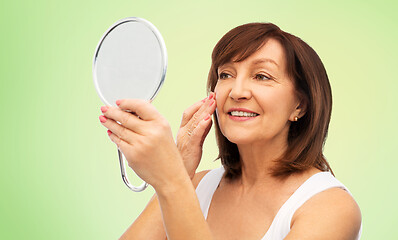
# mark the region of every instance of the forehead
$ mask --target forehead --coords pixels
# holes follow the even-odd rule
[[[247,60],[255,61],[258,59],[266,59],[270,60],[271,63],[274,62],[274,64],[284,69],[285,63],[285,53],[283,48],[279,41],[278,41],[274,39],[269,39],[263,46],[246,59]]]
[[[285,52],[283,47],[278,40],[270,38],[256,51],[245,59],[239,62],[251,64],[264,64],[268,65],[277,70],[282,71],[286,70],[286,61]],[[228,64],[238,63],[235,58],[223,65],[230,65]]]

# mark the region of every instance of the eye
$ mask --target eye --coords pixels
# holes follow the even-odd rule
[[[271,80],[272,78],[267,76],[263,74],[256,74],[255,77],[255,79],[262,81]]]
[[[223,72],[219,74],[219,79],[225,79],[233,77],[229,74]]]

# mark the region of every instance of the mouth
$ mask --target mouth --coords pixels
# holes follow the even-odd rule
[[[259,114],[251,112],[239,111],[232,111],[227,113],[231,116],[240,117],[255,117],[259,115]]]
[[[247,120],[252,119],[258,116],[259,116],[259,114],[255,112],[251,111],[247,109],[244,109],[241,108],[237,109],[231,109],[228,111],[228,115],[229,115],[231,119],[238,120]]]

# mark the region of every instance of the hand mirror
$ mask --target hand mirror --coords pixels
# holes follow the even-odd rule
[[[167,67],[167,53],[163,39],[158,30],[149,22],[141,18],[134,17],[130,17],[118,21],[107,30],[101,39],[96,49],[93,62],[93,77],[96,90],[100,98],[105,105],[112,106],[117,106],[115,102],[119,99],[137,99],[152,100],[158,92],[164,81]],[[131,185],[126,175],[125,166],[123,155],[118,148],[119,160],[122,178],[125,184],[133,191],[138,192],[142,191],[149,185],[145,182],[139,187]]]

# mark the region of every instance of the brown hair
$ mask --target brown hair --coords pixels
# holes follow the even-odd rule
[[[283,31],[277,26],[271,23],[250,23],[233,28],[221,38],[213,50],[211,68],[208,76],[207,91],[214,91],[218,78],[218,67],[233,60],[237,62],[243,61],[264,45],[266,41],[272,38],[280,42],[285,52],[287,74],[292,79],[298,94],[304,98],[306,103],[306,114],[296,122],[292,122],[288,134],[288,148],[284,154],[277,162],[273,172],[273,176],[283,178],[293,173],[300,172],[315,167],[323,171],[332,171],[323,153],[323,148],[327,133],[330,120],[332,104],[332,98],[330,85],[326,71],[319,57],[311,47],[298,37]],[[221,133],[217,117],[214,114],[216,136],[219,152],[219,158],[226,171],[226,179],[235,179],[241,175],[241,165],[239,152],[236,144],[232,143]]]

